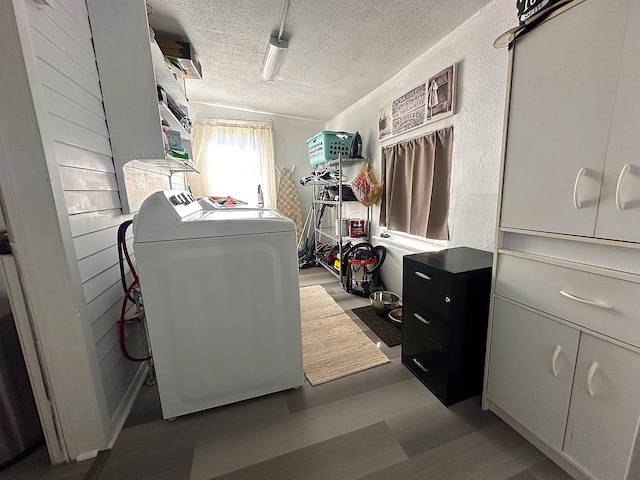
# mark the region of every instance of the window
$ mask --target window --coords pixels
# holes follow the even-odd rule
[[[384,191],[381,204],[380,225],[389,229],[423,237],[440,240],[449,240],[448,221],[450,194],[450,177],[453,142],[453,126],[423,136],[422,137],[382,148],[382,170]]]
[[[193,133],[193,150],[196,168],[201,174],[188,174],[188,181],[193,193],[198,197],[208,196],[231,197],[252,204],[257,202],[258,185],[262,186],[265,208],[275,208],[275,200],[276,190],[272,123],[216,119],[196,122]]]

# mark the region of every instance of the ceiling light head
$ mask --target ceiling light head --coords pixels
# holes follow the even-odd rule
[[[260,75],[263,80],[272,81],[275,79],[287,50],[289,41],[280,39],[276,37],[270,37],[270,40],[266,50]]]

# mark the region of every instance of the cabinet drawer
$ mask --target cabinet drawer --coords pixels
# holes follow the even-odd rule
[[[453,289],[453,275],[447,272],[419,263],[411,261],[407,261],[404,267],[403,290],[403,299],[405,304],[410,301],[417,307],[417,309],[430,316],[435,316],[445,320],[449,318],[451,314],[451,301]]]
[[[501,255],[498,262],[496,293],[524,304],[633,345],[640,346],[640,284],[537,261],[506,255]]]
[[[449,356],[447,351],[443,349],[438,345],[427,339],[422,341],[420,348],[416,351],[409,353],[403,349],[401,360],[403,364],[437,397],[447,406],[452,400],[448,397],[449,367]]]
[[[404,350],[411,353],[415,349],[419,351],[423,342],[428,339],[443,348],[447,350],[449,341],[449,325],[445,322],[437,317],[430,315],[422,309],[411,303],[404,305],[403,315],[402,338]]]

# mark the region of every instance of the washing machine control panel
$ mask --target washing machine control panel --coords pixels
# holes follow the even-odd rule
[[[189,192],[182,192],[173,195],[168,198],[172,205],[176,206],[181,205],[188,205],[196,200],[195,196]]]

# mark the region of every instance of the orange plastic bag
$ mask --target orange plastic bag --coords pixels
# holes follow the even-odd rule
[[[363,164],[360,172],[351,185],[352,191],[359,202],[368,207],[373,205],[382,196],[382,188],[379,184],[375,176],[371,170],[371,161],[367,161]]]

